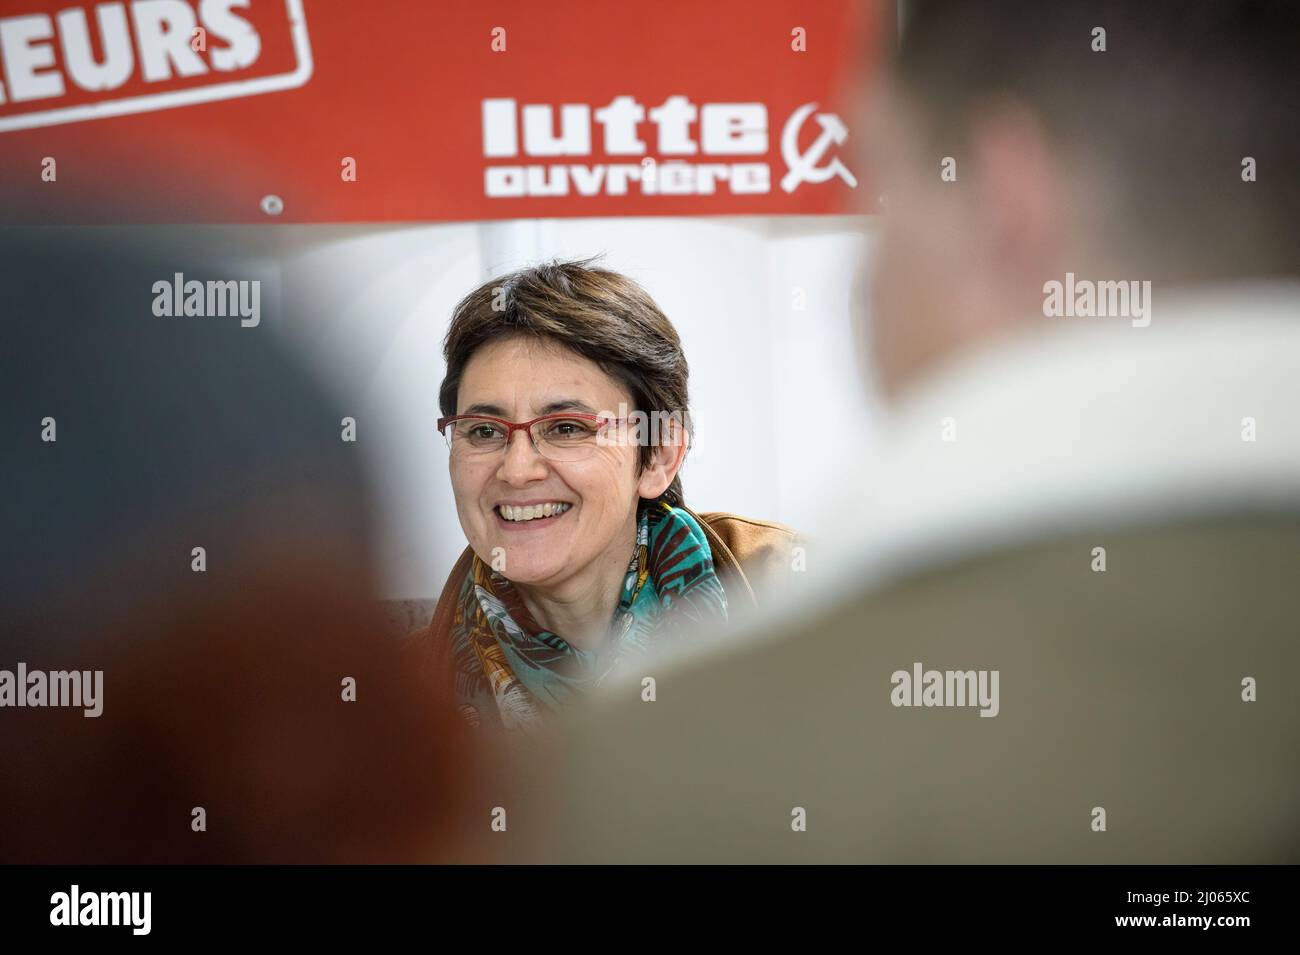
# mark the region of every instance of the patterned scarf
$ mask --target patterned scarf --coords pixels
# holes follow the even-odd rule
[[[589,651],[572,646],[558,635],[537,626],[511,582],[475,557],[462,586],[452,624],[456,701],[461,714],[473,725],[489,724],[500,729],[531,731],[541,726],[548,711],[557,712],[625,663],[702,622],[727,620],[726,596],[715,573],[708,540],[697,522],[684,510],[659,502],[645,502],[639,507],[636,543],[605,644]]]

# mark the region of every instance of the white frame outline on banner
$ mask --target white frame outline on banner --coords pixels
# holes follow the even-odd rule
[[[292,72],[229,82],[178,91],[142,95],[95,103],[20,114],[0,119],[0,133],[21,129],[42,127],[173,108],[207,102],[250,96],[296,88],[305,84],[312,76],[314,67],[302,0],[285,0],[297,64]]]

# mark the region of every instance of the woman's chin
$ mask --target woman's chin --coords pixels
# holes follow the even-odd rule
[[[524,586],[542,586],[560,576],[562,571],[562,565],[544,565],[540,566],[528,564],[520,566],[515,562],[507,559],[506,565],[500,573],[513,584]]]
[[[478,553],[479,558],[512,583],[527,585],[541,584],[563,575],[566,563],[567,550],[561,552],[556,549],[507,540],[491,542],[486,553]]]

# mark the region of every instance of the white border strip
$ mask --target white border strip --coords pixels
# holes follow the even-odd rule
[[[0,118],[0,133],[22,129],[43,127],[165,109],[285,90],[302,86],[311,78],[314,67],[303,7],[302,0],[285,0],[297,63],[294,70],[289,73],[217,84],[179,91],[151,94]]]

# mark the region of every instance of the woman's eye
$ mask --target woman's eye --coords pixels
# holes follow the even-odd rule
[[[498,434],[498,429],[490,425],[478,425],[471,429],[470,435],[473,439],[480,440],[489,440]]]
[[[548,435],[554,437],[568,439],[584,437],[592,433],[590,428],[584,422],[572,421],[560,421],[553,424],[548,430]]]

